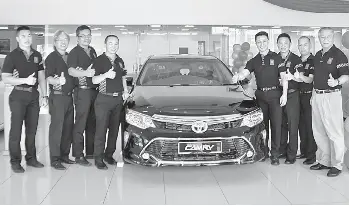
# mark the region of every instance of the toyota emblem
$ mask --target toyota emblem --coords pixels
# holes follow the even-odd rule
[[[202,133],[206,132],[208,128],[208,124],[206,122],[202,121],[197,121],[193,123],[191,127],[194,132],[197,133]]]

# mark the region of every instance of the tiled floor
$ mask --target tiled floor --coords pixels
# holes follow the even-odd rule
[[[15,174],[11,172],[8,156],[0,156],[0,205],[5,204],[129,204],[145,204],[149,205],[170,204],[271,204],[349,204],[349,173],[347,169],[337,178],[328,178],[325,171],[311,171],[299,161],[294,165],[286,165],[282,163],[279,167],[271,166],[269,162],[244,165],[205,167],[178,167],[152,168],[128,165],[122,167],[110,166],[109,170],[103,171],[97,170],[94,166],[87,168],[72,164],[66,171],[57,171],[48,166],[48,146],[38,154],[38,159],[47,165],[44,169],[25,168],[25,174]],[[0,150],[3,150],[3,133],[0,133]]]

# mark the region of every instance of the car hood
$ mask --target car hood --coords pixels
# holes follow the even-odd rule
[[[132,97],[128,103],[129,108],[148,115],[159,114],[163,115],[190,116],[211,116],[244,113],[254,110],[257,106],[255,101],[243,93],[241,87],[233,85],[234,86],[175,86],[171,87],[167,86],[136,86],[131,95]]]

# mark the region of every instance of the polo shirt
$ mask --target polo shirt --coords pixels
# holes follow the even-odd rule
[[[68,56],[67,65],[68,63],[68,68],[72,67],[75,68],[79,67],[83,69],[81,70],[86,70],[94,61],[97,56],[96,52],[93,47],[89,46],[87,50],[86,50],[79,45],[75,46],[70,52]],[[92,83],[92,78],[90,77],[78,77],[80,78],[75,78],[75,83],[80,86],[87,86],[92,88],[96,88],[97,86]]]
[[[311,54],[303,63],[304,72],[304,76],[309,77],[310,74],[314,74],[314,55]],[[301,91],[311,91],[313,88],[313,82],[310,83],[300,82],[299,85]]]
[[[108,78],[102,81],[99,85],[99,92],[102,93],[112,93],[121,92],[125,89],[123,87],[122,76],[124,76],[124,72],[123,68],[124,64],[122,59],[117,55],[114,61],[109,58],[104,52],[103,54],[97,57],[94,62],[93,67],[96,71],[95,77],[96,76],[106,73],[112,68],[113,65],[116,74],[114,79],[110,79]]]
[[[45,61],[46,70],[45,71],[46,75],[46,79],[48,77],[61,76],[61,73],[64,72],[64,76],[67,82],[63,85],[51,85],[50,83],[50,89],[63,92],[64,93],[68,93],[73,91],[75,85],[73,77],[69,75],[68,70],[69,69],[67,63],[66,64],[68,53],[65,53],[65,55],[61,55],[58,51],[55,50],[48,55]]]
[[[321,90],[334,89],[339,89],[343,86],[340,85],[333,87],[328,86],[329,73],[330,74],[332,74],[333,79],[338,79],[340,76],[345,75],[349,75],[349,69],[348,60],[344,53],[334,45],[327,51],[323,55],[322,50],[321,50],[317,52],[314,58],[314,88],[317,89]]]
[[[15,49],[7,55],[4,61],[2,73],[9,73],[13,74],[14,77],[21,78],[26,78],[30,75],[34,73],[35,73],[35,78],[38,78],[38,71],[44,70],[42,57],[40,53],[32,48],[31,48],[29,56],[19,47]],[[24,84],[20,86],[27,87],[35,87],[35,89],[38,85],[38,81],[34,85],[30,85]]]
[[[280,63],[282,63],[282,59],[280,55],[276,54],[275,52],[269,51],[267,55],[264,56],[259,53],[253,58],[248,61],[246,65],[245,69],[249,70],[252,74],[253,71],[255,73],[257,88],[272,87],[276,86],[277,87],[278,87],[280,83],[279,82],[280,73],[286,71],[285,67]]]
[[[295,53],[290,52],[288,56],[284,59],[281,57],[281,53],[279,53],[279,54],[282,59],[282,66],[284,66],[286,70],[288,69],[291,74],[292,74],[293,76],[297,69],[299,73],[302,72],[304,72],[303,64],[302,63],[301,58],[294,54]],[[288,89],[299,89],[299,84],[297,81],[291,80],[289,81],[288,82]]]

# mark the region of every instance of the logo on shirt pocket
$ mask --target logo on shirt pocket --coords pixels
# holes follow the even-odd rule
[[[288,61],[286,65],[287,68],[290,68],[291,66],[291,62]]]
[[[332,64],[333,58],[329,58],[327,62],[327,64]]]
[[[309,64],[306,64],[304,69],[306,70],[309,69]]]
[[[34,63],[37,64],[39,63],[39,61],[38,57],[34,57]]]
[[[274,59],[270,59],[270,65],[273,66],[274,64]]]

